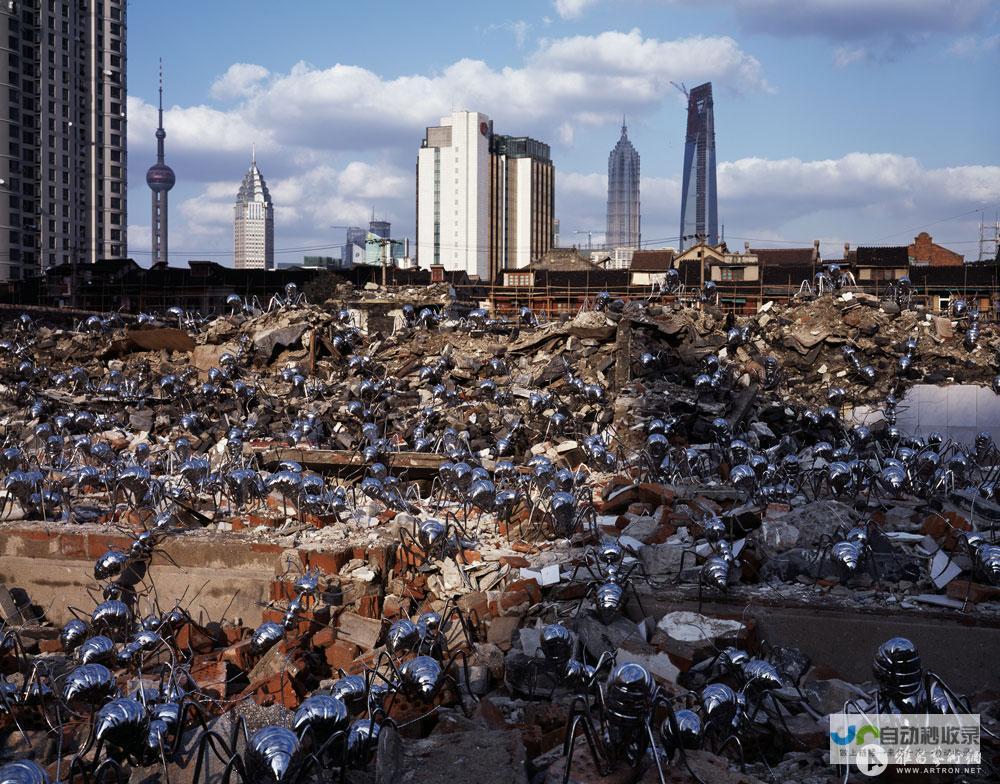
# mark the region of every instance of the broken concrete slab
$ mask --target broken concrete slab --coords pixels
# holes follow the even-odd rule
[[[403,747],[403,773],[396,781],[400,784],[478,784],[497,780],[498,775],[508,784],[528,784],[525,749],[520,732],[513,730],[482,730],[474,732],[461,732],[429,737],[421,740],[408,740]]]

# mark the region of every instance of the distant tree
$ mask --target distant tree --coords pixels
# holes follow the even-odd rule
[[[338,286],[349,283],[344,278],[332,272],[327,271],[316,274],[313,278],[303,285],[303,291],[308,298],[310,303],[315,304],[321,304],[336,295],[336,291]]]

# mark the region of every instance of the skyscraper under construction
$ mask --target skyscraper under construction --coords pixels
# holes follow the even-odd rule
[[[703,240],[712,245],[718,244],[718,211],[713,99],[711,83],[705,83],[687,92],[688,100],[687,127],[683,174],[680,231],[680,246],[683,250]]]

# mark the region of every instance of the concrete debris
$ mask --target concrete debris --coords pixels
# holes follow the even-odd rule
[[[110,314],[72,323],[6,322],[0,346],[0,528],[1,694],[17,694],[0,713],[0,762],[33,758],[54,781],[57,769],[94,771],[100,763],[81,750],[91,718],[116,700],[135,699],[141,727],[183,689],[212,730],[227,738],[297,726],[311,710],[344,708],[358,753],[327,749],[330,774],[361,782],[661,782],[650,751],[628,761],[615,744],[634,728],[662,744],[663,703],[628,723],[606,706],[621,704],[629,677],[671,705],[707,717],[704,688],[747,720],[730,723],[746,754],[746,768],[710,740],[687,752],[687,766],[663,753],[664,782],[824,781],[825,717],[851,700],[869,707],[900,697],[871,673],[880,644],[908,651],[918,636],[925,663],[994,728],[1000,706],[986,652],[1000,644],[1000,494],[995,485],[1000,451],[988,433],[970,443],[897,427],[906,392],[917,384],[994,384],[1000,339],[965,308],[940,317],[846,289],[741,316],[720,310],[708,294],[627,302],[602,293],[584,310],[551,322],[524,311],[496,315],[457,301],[446,283],[423,289],[337,288],[323,305],[310,304],[293,288],[267,306],[230,297],[228,314],[208,319],[179,307],[127,326]],[[143,756],[130,780],[190,781],[203,727],[190,716],[179,730],[181,755]],[[579,731],[571,757],[562,754],[574,708],[584,704],[600,743]],[[51,689],[58,712],[32,711],[32,683]],[[48,722],[67,716],[61,748],[47,737]],[[209,770],[221,770],[226,760],[209,747]],[[997,751],[984,733],[984,754],[995,763]],[[296,742],[315,743],[319,723]]]

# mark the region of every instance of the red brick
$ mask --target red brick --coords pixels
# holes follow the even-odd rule
[[[62,652],[62,647],[59,639],[40,639],[38,642],[40,652],[45,653]]]
[[[460,597],[457,603],[459,608],[468,615],[474,614],[478,619],[483,619],[490,615],[489,606],[485,592],[471,592]]]
[[[314,634],[312,638],[312,644],[315,649],[321,649],[333,643],[336,638],[336,631],[331,627],[324,627]]]
[[[498,601],[496,614],[503,615],[508,611],[513,609],[530,603],[530,598],[527,592],[522,590],[508,591],[502,594]]]
[[[333,670],[340,668],[347,670],[359,655],[361,650],[357,645],[343,640],[336,640],[322,649],[327,663]]]
[[[537,547],[531,544],[519,540],[510,544],[511,549],[518,553],[529,554],[537,552]]]
[[[188,622],[181,626],[175,636],[177,648],[183,651],[192,650],[197,654],[203,654],[208,653],[217,647],[217,641],[202,627],[192,622]]]
[[[221,658],[225,661],[230,662],[244,671],[249,671],[253,665],[253,656],[250,649],[250,639],[239,641],[231,645],[222,651]]]
[[[535,579],[523,579],[514,581],[507,586],[507,591],[525,591],[529,596],[532,603],[539,603],[542,598],[540,586]]]
[[[273,580],[270,584],[270,600],[275,602],[290,601],[296,597],[296,593],[293,584],[282,580]]]
[[[58,537],[58,545],[60,555],[67,558],[86,558],[87,552],[85,537],[79,534],[63,534]]]
[[[249,636],[252,632],[251,630],[241,626],[226,626],[222,628],[226,639],[226,644],[231,645],[241,641]]]
[[[352,553],[348,550],[330,551],[300,551],[300,554],[305,553],[306,565],[311,568],[316,568],[326,575],[337,575],[344,564],[346,564],[351,558]]]
[[[199,662],[202,657],[196,657],[191,669],[191,677],[205,693],[218,699],[228,697],[232,691],[232,685],[238,674],[235,665],[231,662],[212,655]]]
[[[377,595],[367,595],[361,597],[356,604],[356,612],[363,617],[374,619],[378,619],[382,617],[380,597]]]
[[[407,615],[407,607],[408,601],[396,595],[388,595],[383,599],[382,612],[383,617],[390,619],[397,619]]]
[[[642,500],[654,506],[663,505],[672,505],[675,498],[675,493],[666,487],[657,483],[646,482],[639,485],[639,492]]]
[[[967,597],[969,602],[974,604],[1000,598],[1000,588],[984,585],[979,583],[956,579],[949,583],[946,590],[948,597],[964,602]]]
[[[256,703],[263,706],[278,704],[283,706],[290,710],[296,709],[301,701],[300,693],[293,678],[289,677],[286,673],[277,673],[267,679],[253,684],[243,693],[251,695]]]
[[[522,556],[512,556],[506,555],[500,557],[499,561],[501,564],[516,568],[525,568],[530,567],[530,561]]]

